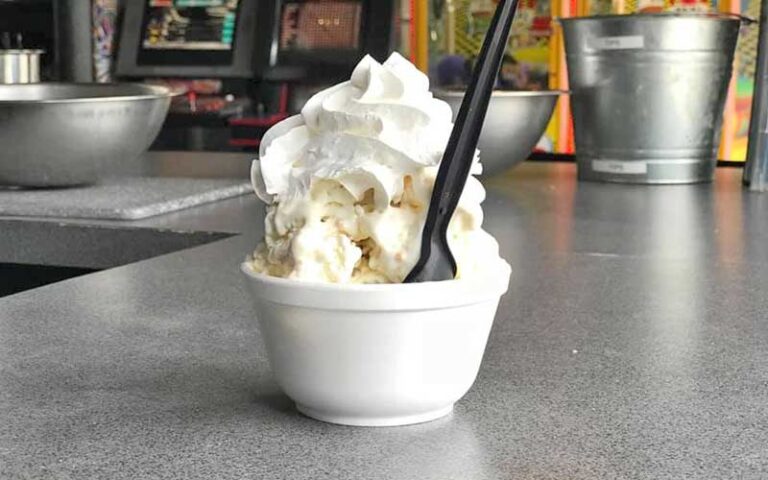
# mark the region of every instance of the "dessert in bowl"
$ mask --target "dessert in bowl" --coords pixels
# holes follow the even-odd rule
[[[449,105],[431,96],[427,77],[396,53],[382,64],[367,56],[354,70],[351,80],[325,90],[310,99],[301,113],[271,128],[262,141],[260,160],[253,163],[252,179],[256,193],[267,205],[264,240],[242,266],[255,301],[256,311],[277,383],[304,414],[324,421],[356,425],[398,425],[431,420],[446,415],[471,386],[477,374],[499,300],[507,290],[511,267],[499,256],[496,240],[482,229],[484,188],[474,176],[470,176],[448,230],[448,241],[458,266],[457,278],[451,281],[402,284],[420,256],[421,235],[437,171],[453,125]],[[479,174],[482,168],[477,153],[472,173]]]

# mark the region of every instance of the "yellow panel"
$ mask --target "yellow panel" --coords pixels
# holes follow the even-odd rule
[[[547,63],[549,59],[549,53],[548,49],[544,49],[537,47],[528,47],[524,48],[518,48],[514,50],[514,55],[517,60],[524,62],[535,63],[540,64]]]
[[[429,67],[428,62],[429,21],[428,0],[412,0],[414,3],[414,21],[416,37],[415,53],[416,65],[419,69],[426,73]]]
[[[734,74],[729,84],[727,100],[725,105],[720,147],[718,154],[719,158],[729,160],[735,158],[734,145],[734,141],[737,134],[738,124],[736,106],[736,75],[737,69],[734,69]],[[740,2],[737,0],[722,0],[718,2],[720,11],[734,13],[740,13]],[[737,56],[736,62],[740,61]]]

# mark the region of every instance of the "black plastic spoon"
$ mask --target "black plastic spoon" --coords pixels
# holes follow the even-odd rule
[[[438,171],[422,236],[420,259],[406,278],[405,283],[449,280],[455,278],[457,271],[456,262],[447,241],[448,226],[457,206],[471,169],[479,137],[501,64],[515,12],[519,0],[500,0],[481,49],[470,84],[465,95]]]

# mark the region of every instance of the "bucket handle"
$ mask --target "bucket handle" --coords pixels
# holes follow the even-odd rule
[[[760,23],[756,19],[740,14],[728,12],[714,12],[699,14],[697,15],[719,18],[730,18],[739,20],[743,26],[748,26],[753,24]],[[645,13],[622,14],[608,15],[596,15],[599,17],[620,16],[643,15],[651,16],[656,15],[661,17],[666,15],[673,16],[675,12],[665,12],[661,13],[655,13],[651,14]],[[562,17],[558,16],[551,19],[555,23],[562,23],[562,20],[567,20],[573,18],[583,18],[581,17]]]
[[[735,13],[727,12],[718,12],[712,15],[719,16],[728,18],[732,18],[740,20],[743,26],[748,26],[753,24],[760,23],[756,19],[743,15]]]

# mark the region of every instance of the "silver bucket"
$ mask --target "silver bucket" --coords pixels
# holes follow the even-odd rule
[[[576,152],[580,179],[634,183],[687,183],[711,181],[715,169],[724,107],[741,21],[738,17],[723,15],[679,14],[639,14],[633,15],[586,17],[561,20],[563,25],[575,132]]]

